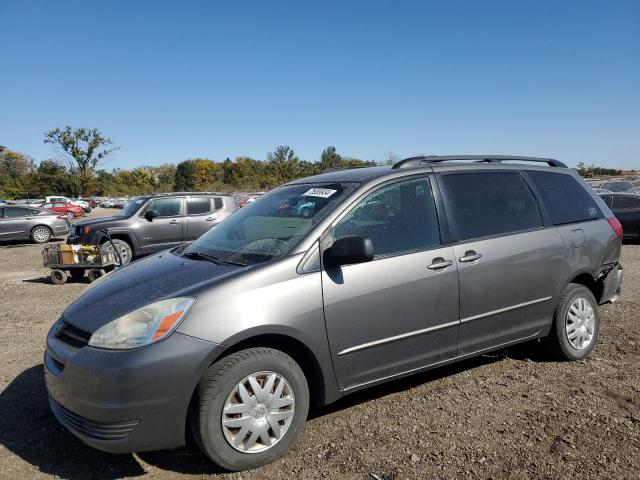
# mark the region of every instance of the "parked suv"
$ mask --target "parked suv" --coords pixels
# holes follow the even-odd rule
[[[66,242],[73,245],[79,243],[101,245],[107,240],[101,229],[107,228],[115,245],[120,251],[124,263],[128,263],[132,258],[166,249],[198,238],[231,214],[237,209],[236,203],[231,196],[196,192],[186,193],[157,194],[132,198],[116,216],[99,218],[76,223]]]
[[[468,156],[411,158],[389,166],[334,171],[288,183],[263,195],[191,244],[142,259],[105,277],[70,305],[48,333],[44,370],[52,409],[59,421],[88,445],[113,453],[172,448],[183,444],[189,431],[207,457],[228,470],[241,470],[261,466],[283,455],[301,434],[310,405],[323,405],[367,387],[525,341],[540,339],[559,359],[578,360],[588,356],[597,342],[599,330],[598,304],[616,300],[622,282],[620,225],[604,202],[572,171],[556,160],[521,157]],[[311,212],[290,207],[297,196]]]

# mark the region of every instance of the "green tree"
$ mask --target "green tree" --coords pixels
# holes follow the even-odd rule
[[[299,177],[300,163],[299,159],[295,154],[294,150],[290,147],[285,145],[286,146],[278,146],[274,152],[268,153],[267,157],[269,173],[272,175],[274,181],[278,184],[284,183]]]
[[[196,166],[193,160],[187,160],[179,163],[176,168],[175,176],[174,191],[191,191],[195,190],[196,178]]]
[[[320,171],[321,171],[333,168],[337,168],[341,167],[342,162],[342,158],[336,151],[335,146],[329,146],[322,152],[319,164]]]
[[[89,195],[94,172],[97,165],[120,147],[108,147],[113,144],[110,138],[103,136],[99,129],[78,128],[74,129],[68,125],[63,128],[55,128],[44,134],[44,143],[49,143],[57,147],[60,155],[68,162],[69,170],[76,178],[80,195]]]

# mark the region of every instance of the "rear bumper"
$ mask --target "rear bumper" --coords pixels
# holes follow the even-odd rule
[[[221,347],[212,343],[175,332],[166,339],[142,348],[126,351],[103,350],[87,346],[77,348],[56,338],[56,326],[48,336],[44,362],[45,378],[52,412],[62,425],[88,445],[109,453],[124,453],[172,448],[184,445],[186,420],[189,403],[197,382]]]
[[[621,295],[624,272],[622,265],[618,264],[616,268],[609,272],[604,280],[603,294],[600,303],[615,303]]]

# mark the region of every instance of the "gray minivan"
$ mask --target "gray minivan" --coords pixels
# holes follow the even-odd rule
[[[538,339],[561,360],[585,359],[595,346],[599,330],[598,304],[616,300],[622,281],[620,259],[622,228],[607,206],[575,173],[556,160],[525,157],[457,156],[410,158],[389,166],[331,171],[289,183],[267,193],[188,246],[180,246],[135,262],[94,283],[65,311],[47,336],[45,375],[52,411],[62,424],[89,445],[108,452],[130,452],[178,447],[190,433],[210,460],[231,471],[264,465],[284,454],[301,434],[310,407],[324,405],[360,389],[525,341]],[[304,214],[292,197],[299,197],[311,211]]]

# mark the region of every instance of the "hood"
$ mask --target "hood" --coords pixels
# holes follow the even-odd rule
[[[74,225],[79,227],[90,226],[90,227],[97,226],[95,227],[110,224],[114,222],[119,222],[129,217],[123,217],[111,216],[109,217],[104,217],[93,219],[81,221],[74,224]]]
[[[191,259],[175,255],[165,251],[130,264],[106,276],[87,288],[83,294],[63,312],[63,317],[67,322],[81,329],[91,333],[113,320],[127,313],[159,300],[179,296],[187,296],[198,289],[245,270],[252,267],[219,265],[208,261]]]

